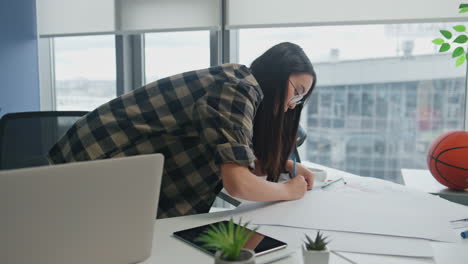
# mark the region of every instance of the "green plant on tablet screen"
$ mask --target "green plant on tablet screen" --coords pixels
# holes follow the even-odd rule
[[[203,248],[217,250],[222,252],[222,257],[227,260],[237,260],[243,247],[250,237],[258,228],[251,230],[247,229],[249,222],[242,225],[242,221],[240,218],[238,225],[235,225],[233,219],[231,218],[228,224],[219,223],[218,225],[213,225],[199,237],[195,240],[204,243]]]
[[[452,27],[453,33],[449,30],[439,30],[443,38],[436,38],[431,42],[437,45],[440,45],[439,52],[443,53],[452,50],[452,58],[456,58],[455,63],[457,67],[463,65],[468,58],[468,54],[466,51],[466,43],[468,40],[468,38],[465,25],[457,25]],[[460,4],[459,9],[459,13],[464,13],[468,12],[468,4]]]

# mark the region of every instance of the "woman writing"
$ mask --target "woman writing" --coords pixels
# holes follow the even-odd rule
[[[253,62],[250,68],[242,65],[229,64],[183,73],[156,81],[117,98],[97,108],[76,122],[49,152],[49,161],[54,164],[155,153],[163,153],[165,160],[157,217],[162,218],[208,212],[217,194],[224,187],[229,194],[238,198],[255,201],[271,201],[300,199],[313,184],[313,173],[298,164],[296,177],[283,184],[277,183],[279,174],[284,171],[293,172],[293,162],[287,159],[295,144],[303,102],[309,97],[316,83],[316,75],[308,58],[300,47],[291,43],[281,43],[271,48]],[[257,176],[268,175],[266,180]]]

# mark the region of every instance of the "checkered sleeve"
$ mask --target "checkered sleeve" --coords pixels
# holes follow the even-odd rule
[[[215,163],[219,164],[231,162],[254,168],[255,156],[253,152],[252,135],[254,114],[256,105],[259,99],[259,95],[255,88],[243,82],[235,83],[224,83],[222,87],[210,92],[195,104],[194,114],[200,122],[200,127],[202,139],[215,150]]]
[[[49,151],[47,157],[49,164],[57,164],[76,161],[80,161],[89,160],[90,156],[84,151],[80,151],[83,149],[83,143],[79,136],[80,124],[84,123],[85,118],[81,118],[81,119],[71,126],[70,128],[58,141]]]

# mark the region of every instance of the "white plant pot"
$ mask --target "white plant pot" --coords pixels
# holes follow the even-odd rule
[[[304,247],[302,247],[303,251],[303,256],[304,264],[312,264],[310,263],[317,264],[328,264],[329,262],[329,258],[330,252],[327,247],[325,250],[320,251],[308,250]]]
[[[221,258],[222,253],[221,251],[217,251],[215,255],[215,264],[255,264],[255,253],[253,250],[243,249],[242,249],[240,253],[239,259],[234,261],[228,260]]]

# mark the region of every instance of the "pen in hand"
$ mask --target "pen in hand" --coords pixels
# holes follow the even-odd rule
[[[293,171],[293,177],[296,177],[296,158],[294,158],[293,162],[294,160]]]

